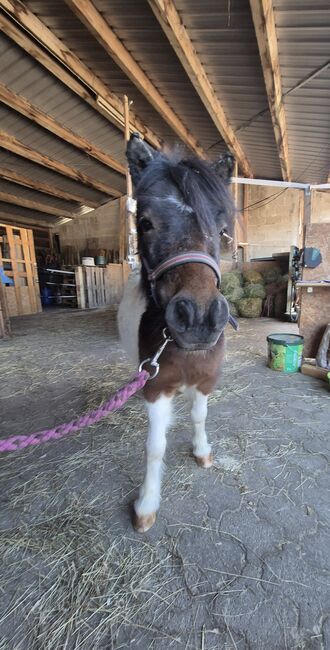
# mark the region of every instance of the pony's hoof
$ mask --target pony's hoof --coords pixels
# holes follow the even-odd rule
[[[134,511],[134,516],[133,523],[135,530],[140,533],[143,533],[147,531],[152,527],[156,520],[156,512],[151,513],[146,515],[137,515]]]
[[[210,453],[203,456],[195,456],[196,463],[201,467],[204,468],[208,468],[212,467],[213,463],[213,457],[211,453]]]

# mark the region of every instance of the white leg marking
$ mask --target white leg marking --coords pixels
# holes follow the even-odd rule
[[[166,446],[166,432],[170,424],[172,408],[172,397],[167,397],[163,395],[153,403],[146,403],[149,420],[149,427],[146,448],[146,471],[144,481],[140,489],[139,496],[134,505],[135,511],[138,516],[148,515],[157,511],[159,507],[161,495],[162,462]]]
[[[211,447],[208,442],[205,427],[205,422],[207,414],[207,403],[208,397],[196,389],[195,389],[189,393],[192,401],[191,416],[193,424],[194,433],[193,434],[193,452],[196,457],[200,457],[207,456],[211,451]]]

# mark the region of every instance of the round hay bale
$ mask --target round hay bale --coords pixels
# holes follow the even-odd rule
[[[281,276],[281,271],[279,267],[270,267],[272,268],[265,269],[262,274],[264,279],[265,284],[269,284],[274,283],[279,281]]]
[[[251,283],[249,284],[245,284],[244,289],[244,297],[251,298],[259,298],[264,299],[266,296],[266,291],[264,285],[262,284],[254,283],[256,284]]]
[[[237,306],[233,303],[229,301],[228,303],[230,314],[235,317],[236,317],[240,314],[238,314]]]
[[[238,286],[234,287],[230,290],[225,291],[223,290],[222,292],[224,296],[229,302],[234,303],[235,303],[239,300],[244,296],[244,290],[241,286]]]
[[[230,292],[235,288],[240,286],[240,282],[239,278],[235,272],[227,272],[222,275],[221,282],[221,289],[224,294]]]
[[[240,316],[248,318],[255,318],[260,317],[262,310],[262,298],[243,298],[238,301],[237,305],[238,311]]]
[[[242,272],[238,270],[233,270],[232,272],[231,270],[231,274],[237,278],[241,287],[242,286],[244,281]]]
[[[263,284],[263,279],[262,274],[255,270],[250,269],[252,270],[247,270],[243,272],[244,283],[247,284],[253,284],[251,283],[258,284]]]

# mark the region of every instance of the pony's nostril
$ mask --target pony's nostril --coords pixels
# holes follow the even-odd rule
[[[218,300],[214,300],[211,304],[208,316],[209,324],[212,329],[216,329],[218,326],[220,322],[221,318],[221,308],[220,304]]]
[[[227,322],[229,313],[227,302],[224,300],[216,298],[211,304],[209,309],[208,318],[209,325],[211,329],[219,329]]]
[[[194,322],[195,314],[193,305],[191,301],[185,300],[180,300],[175,303],[175,313],[176,329],[182,331],[189,330],[187,329],[191,328]]]

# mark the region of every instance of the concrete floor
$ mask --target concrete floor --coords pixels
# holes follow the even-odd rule
[[[191,455],[188,409],[181,397],[177,399],[177,416],[168,438],[162,504],[156,525],[143,537],[132,531],[129,508],[143,475],[143,451],[146,423],[141,397],[136,397],[120,412],[68,439],[2,457],[0,484],[1,503],[0,650],[117,649],[157,650],[178,649],[316,650],[330,647],[330,542],[329,473],[330,401],[326,384],[299,374],[286,376],[266,368],[266,335],[271,332],[292,330],[294,326],[267,319],[242,320],[240,334],[228,329],[227,363],[219,387],[210,400],[208,428],[215,455],[215,466],[210,470],[198,469]],[[13,320],[14,339],[0,345],[2,437],[42,429],[69,420],[101,403],[115,387],[125,382],[132,371],[116,338],[115,312],[107,310],[86,312],[53,310],[43,314]]]

